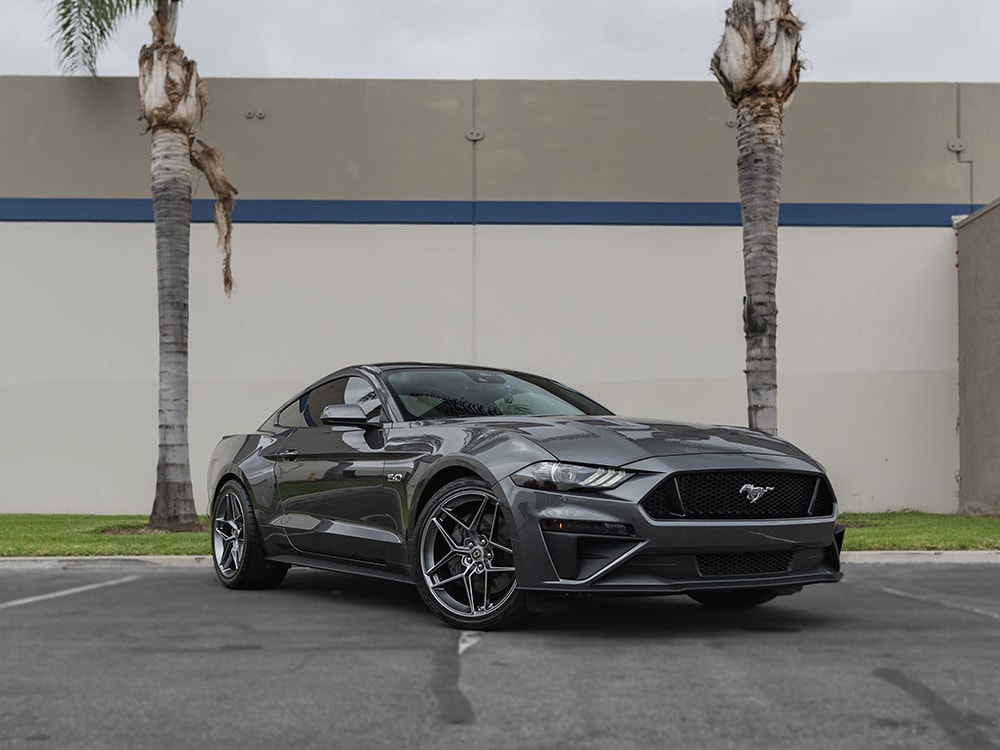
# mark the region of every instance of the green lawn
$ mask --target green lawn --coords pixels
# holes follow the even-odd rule
[[[955,515],[946,515],[912,512],[870,514],[866,513],[841,513],[840,522],[848,528],[845,537],[845,550],[1000,550],[1000,517],[978,518]]]
[[[208,532],[158,533],[140,533],[148,524],[148,516],[65,515],[31,514],[0,514],[0,557],[21,556],[98,556],[121,555],[208,555],[210,551]]]
[[[146,516],[0,514],[0,557],[27,556],[182,555],[210,555],[208,531],[171,534],[141,533],[148,520]],[[1000,550],[1000,518],[979,518],[911,512],[875,514],[843,513],[840,520],[847,527],[845,550]]]

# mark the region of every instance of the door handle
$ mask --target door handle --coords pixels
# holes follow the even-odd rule
[[[291,461],[295,459],[299,454],[298,450],[290,449],[286,449],[278,452],[275,456],[281,461]]]

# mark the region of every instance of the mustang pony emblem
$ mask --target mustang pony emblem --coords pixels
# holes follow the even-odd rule
[[[744,496],[749,499],[751,504],[754,504],[767,493],[774,490],[774,487],[766,487],[756,486],[748,483],[743,485],[739,491],[741,496]]]

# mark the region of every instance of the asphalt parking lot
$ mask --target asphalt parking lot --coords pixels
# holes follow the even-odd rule
[[[0,748],[528,748],[848,748],[1000,750],[1000,565],[847,564],[843,583],[815,586],[752,611],[729,613],[706,610],[686,598],[587,599],[514,631],[483,634],[451,631],[423,609],[414,587],[295,569],[280,589],[267,592],[233,592],[218,585],[209,566],[167,567],[142,562],[100,563],[77,561],[62,567],[0,565]]]

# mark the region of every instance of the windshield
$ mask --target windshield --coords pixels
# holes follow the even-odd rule
[[[603,416],[612,414],[607,409],[580,393],[555,382],[541,377],[490,370],[420,368],[411,370],[395,370],[387,373],[385,379],[407,419],[412,420],[493,416]]]

